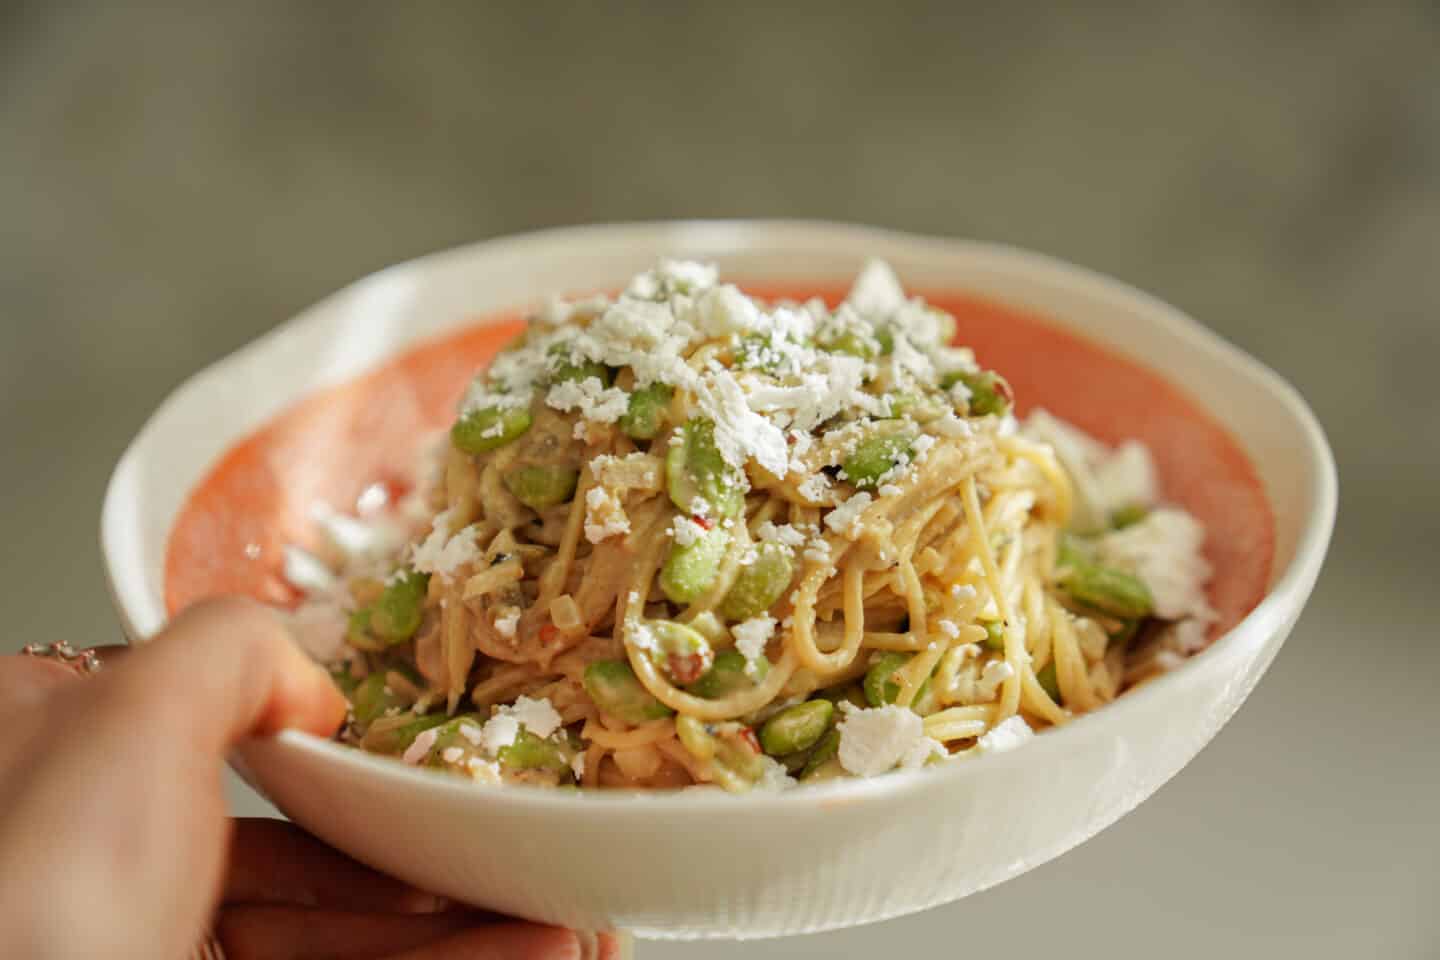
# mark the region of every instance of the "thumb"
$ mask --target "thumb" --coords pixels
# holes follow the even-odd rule
[[[325,670],[297,648],[279,614],[255,601],[239,598],[223,598],[201,602],[180,614],[166,629],[96,678],[97,695],[120,700],[134,723],[152,722],[157,726],[150,731],[169,740],[182,733],[201,753],[218,754],[241,739],[293,728],[323,736],[332,735],[344,718],[347,704]]]

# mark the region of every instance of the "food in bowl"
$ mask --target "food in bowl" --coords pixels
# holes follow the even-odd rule
[[[1147,449],[1132,441],[1112,449],[1041,410],[1018,423],[1008,382],[953,340],[954,318],[903,291],[889,266],[870,262],[843,303],[758,301],[696,262],[666,262],[634,278],[620,296],[549,302],[471,385],[425,483],[399,501],[376,488],[361,517],[323,516],[331,547],[322,557],[291,547],[286,575],[310,594],[294,617],[312,652],[327,662],[353,705],[342,739],[363,749],[480,780],[564,787],[778,789],[845,776],[870,777],[1000,750],[1102,705],[1206,646],[1211,621],[1200,523],[1162,500]]]

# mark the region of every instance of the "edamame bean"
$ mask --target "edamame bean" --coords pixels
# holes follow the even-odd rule
[[[1057,705],[1061,702],[1061,698],[1055,661],[1052,659],[1036,676],[1037,682]]]
[[[397,710],[405,706],[405,699],[387,686],[384,671],[377,670],[371,673],[358,684],[351,699],[353,724],[357,731],[363,733],[375,719],[393,709]]]
[[[532,416],[528,408],[523,406],[492,406],[466,412],[453,425],[451,432],[452,444],[463,453],[477,455],[497,449],[512,442],[529,430],[532,424]]]
[[[694,417],[681,428],[681,441],[671,446],[666,457],[667,488],[672,502],[687,515],[694,512],[697,498],[708,504],[715,516],[722,518],[734,517],[742,511],[744,506],[743,476],[725,462],[715,442],[713,421]]]
[[[910,392],[902,392],[890,396],[890,417],[899,419],[907,416],[916,423],[924,423],[942,416],[946,408],[935,396]]]
[[[423,617],[423,606],[429,583],[429,575],[412,570],[399,572],[388,581],[383,591],[371,609],[369,619],[369,632],[385,645],[394,645],[410,639],[419,627]]]
[[[891,679],[892,675],[910,661],[912,655],[898,652],[885,652],[871,665],[863,680],[863,687],[867,703],[874,708],[894,703],[900,694],[900,684]],[[930,688],[930,680],[928,676],[921,684],[911,704],[911,709],[918,713],[927,713],[933,705]]]
[[[690,716],[682,715],[676,722],[677,735],[685,749],[698,759],[708,762],[716,783],[732,792],[743,791],[756,782],[764,771],[763,754],[754,748],[754,740],[745,736],[749,729],[735,722],[708,725]]]
[[[507,489],[525,505],[537,511],[569,501],[573,498],[578,482],[579,471],[573,467],[555,466],[520,466],[512,469],[503,475],[502,480]]]
[[[774,757],[781,757],[810,749],[823,737],[831,722],[835,709],[832,703],[824,699],[814,699],[785,708],[768,719],[760,729],[759,738],[763,751]]]
[[[372,752],[388,755],[402,754],[423,731],[445,724],[449,718],[443,713],[421,715],[406,723],[383,730],[369,729],[360,744],[363,748]]]
[[[706,699],[720,699],[738,691],[749,689],[764,679],[770,665],[764,657],[757,658],[754,669],[755,675],[753,679],[746,672],[747,662],[744,656],[735,650],[727,650],[716,654],[714,662],[710,669],[687,688],[687,692]]]
[[[1110,520],[1112,529],[1119,530],[1136,524],[1144,520],[1149,515],[1149,508],[1141,504],[1129,504],[1114,511],[1111,515]]]
[[[563,775],[573,775],[568,758],[559,746],[551,741],[542,739],[523,728],[517,735],[513,743],[500,749],[497,755],[498,763],[508,771],[542,770]]]
[[[987,648],[997,651],[1004,651],[1005,631],[1004,622],[997,620],[990,621],[981,621],[986,633],[984,644]]]
[[[1002,415],[1008,411],[1013,401],[1013,390],[1006,380],[993,371],[970,372],[966,371],[956,371],[945,376],[941,382],[942,388],[949,389],[959,382],[965,386],[969,394],[966,404],[966,412],[973,417],[993,414]]]
[[[740,622],[762,614],[776,602],[789,586],[794,574],[794,566],[790,549],[779,543],[765,542],[759,546],[755,560],[741,570],[720,604],[720,613],[730,621]]]
[[[899,669],[909,662],[910,655],[898,652],[885,652],[874,661],[864,676],[863,687],[867,704],[872,707],[880,707],[894,702],[900,691],[899,684],[892,682],[890,678]]]
[[[547,350],[551,357],[559,358],[559,363],[553,367],[553,372],[549,379],[551,383],[570,382],[582,382],[587,379],[594,378],[600,381],[602,387],[608,388],[612,381],[612,374],[608,367],[598,362],[576,357],[570,351],[570,345],[563,343],[555,343]]]
[[[627,411],[619,419],[620,428],[628,436],[635,439],[651,439],[657,435],[664,421],[673,393],[673,388],[666,384],[657,382],[632,392],[627,403]]]
[[[730,541],[730,534],[719,525],[701,534],[689,544],[672,543],[659,578],[661,589],[672,602],[679,604],[689,604],[706,592],[714,582]]]
[[[617,660],[605,660],[591,663],[585,670],[583,683],[588,694],[601,710],[625,722],[637,725],[671,715],[675,712],[652,696],[638,680],[628,662]]]
[[[861,490],[879,485],[881,477],[890,471],[900,462],[908,459],[915,436],[914,429],[902,421],[887,421],[883,427],[861,441],[842,463],[844,478]]]
[[[868,360],[880,354],[881,346],[877,339],[868,337],[857,331],[849,330],[821,340],[819,344],[822,348],[830,352],[844,354]],[[893,337],[890,343],[893,349]]]
[[[841,702],[848,702],[857,707],[862,708],[870,707],[863,686],[859,683],[853,682],[841,686],[829,688],[819,691],[819,695],[832,702],[838,707]]]
[[[841,737],[838,727],[831,727],[821,738],[809,755],[799,776],[801,780],[819,779],[821,771],[835,764]]]
[[[1139,619],[1150,616],[1154,607],[1152,594],[1142,580],[1120,569],[1089,563],[1075,563],[1065,569],[1057,584],[1076,604],[1119,619]]]

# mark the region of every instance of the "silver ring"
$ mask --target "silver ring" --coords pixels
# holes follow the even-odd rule
[[[50,660],[72,668],[82,675],[89,675],[98,672],[101,666],[99,655],[96,650],[88,648],[77,650],[67,643],[62,641],[43,646],[38,644],[28,644],[22,648],[21,655]]]

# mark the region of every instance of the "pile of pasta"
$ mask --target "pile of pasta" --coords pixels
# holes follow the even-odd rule
[[[1134,443],[1114,452],[1045,414],[1019,425],[1008,383],[952,342],[954,318],[905,293],[886,264],[868,264],[845,303],[759,303],[699,263],[667,262],[635,278],[620,297],[549,303],[471,386],[427,485],[383,521],[419,520],[388,552],[326,557],[337,577],[311,594],[309,623],[335,623],[322,653],[353,705],[343,738],[364,749],[488,782],[590,787],[767,789],[923,767],[1017,745],[1032,733],[1098,707],[1204,644],[1207,622],[1200,526],[1181,510],[1160,506],[1147,454]]]

